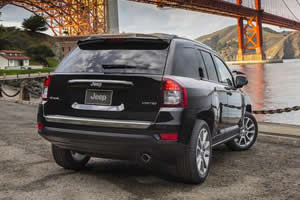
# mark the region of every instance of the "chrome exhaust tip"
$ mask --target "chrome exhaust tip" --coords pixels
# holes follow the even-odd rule
[[[149,163],[150,162],[152,158],[151,155],[150,155],[147,153],[143,153],[141,157],[142,162],[145,163]]]

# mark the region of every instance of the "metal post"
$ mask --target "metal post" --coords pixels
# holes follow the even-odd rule
[[[238,51],[237,60],[241,61],[245,59],[243,59],[244,51],[244,31],[243,18],[239,17],[241,18],[238,18],[238,23],[237,27],[238,33]]]
[[[0,97],[3,97],[2,92],[2,84],[0,82]]]
[[[108,33],[119,33],[119,29],[118,8],[118,0],[106,0],[107,14],[107,19]]]
[[[256,54],[258,59],[261,60],[265,59],[264,53],[263,50],[263,33],[261,15],[262,15],[261,4],[261,0],[255,0],[255,7],[258,12],[258,15],[256,17],[256,37],[257,41],[256,50]]]
[[[244,29],[243,18],[241,17],[239,17],[237,21],[238,40],[238,49],[237,60],[240,61],[244,60],[243,56],[244,54]],[[242,6],[242,0],[237,0],[237,5]]]
[[[20,95],[19,97],[20,101],[30,101],[30,95],[27,84],[23,84],[21,87]]]

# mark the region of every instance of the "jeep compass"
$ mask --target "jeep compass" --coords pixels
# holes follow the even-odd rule
[[[92,36],[84,40],[80,40],[77,47],[67,56],[63,60],[53,74],[46,78],[38,114],[38,133],[52,144],[52,151],[54,159],[58,165],[66,169],[79,170],[85,166],[91,157],[131,160],[146,164],[156,161],[160,161],[177,166],[177,174],[184,182],[195,183],[202,183],[207,177],[212,160],[212,150],[216,145],[225,144],[231,149],[237,151],[247,150],[255,143],[258,132],[257,123],[252,113],[252,109],[248,96],[240,89],[249,82],[242,72],[231,72],[225,63],[216,52],[202,43],[172,35],[160,34],[121,34]]]

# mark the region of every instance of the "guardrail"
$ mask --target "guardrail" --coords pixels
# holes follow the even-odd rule
[[[46,77],[51,74],[49,73],[51,72],[44,73],[38,72],[40,73],[32,73],[24,74],[8,75],[4,74],[1,76],[0,77],[0,81],[10,80],[27,79],[41,78]]]

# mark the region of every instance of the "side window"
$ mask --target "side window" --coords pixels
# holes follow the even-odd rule
[[[204,62],[206,66],[207,71],[209,80],[212,80],[217,82],[219,81],[218,78],[216,70],[214,64],[211,54],[207,52],[203,51],[201,51],[202,57],[203,55]]]
[[[227,85],[233,86],[233,81],[232,76],[228,69],[222,60],[215,56],[214,57],[214,58],[217,70],[219,75],[220,81],[222,83],[229,84]]]
[[[208,76],[204,61],[203,57],[200,50],[197,52],[199,53],[198,58],[199,56],[199,74],[201,78],[208,79]]]
[[[199,73],[199,61],[197,56],[197,52],[196,50],[192,48],[182,47],[178,47],[175,51],[175,62],[173,74],[178,76],[182,76],[187,77],[198,79],[200,78]]]

